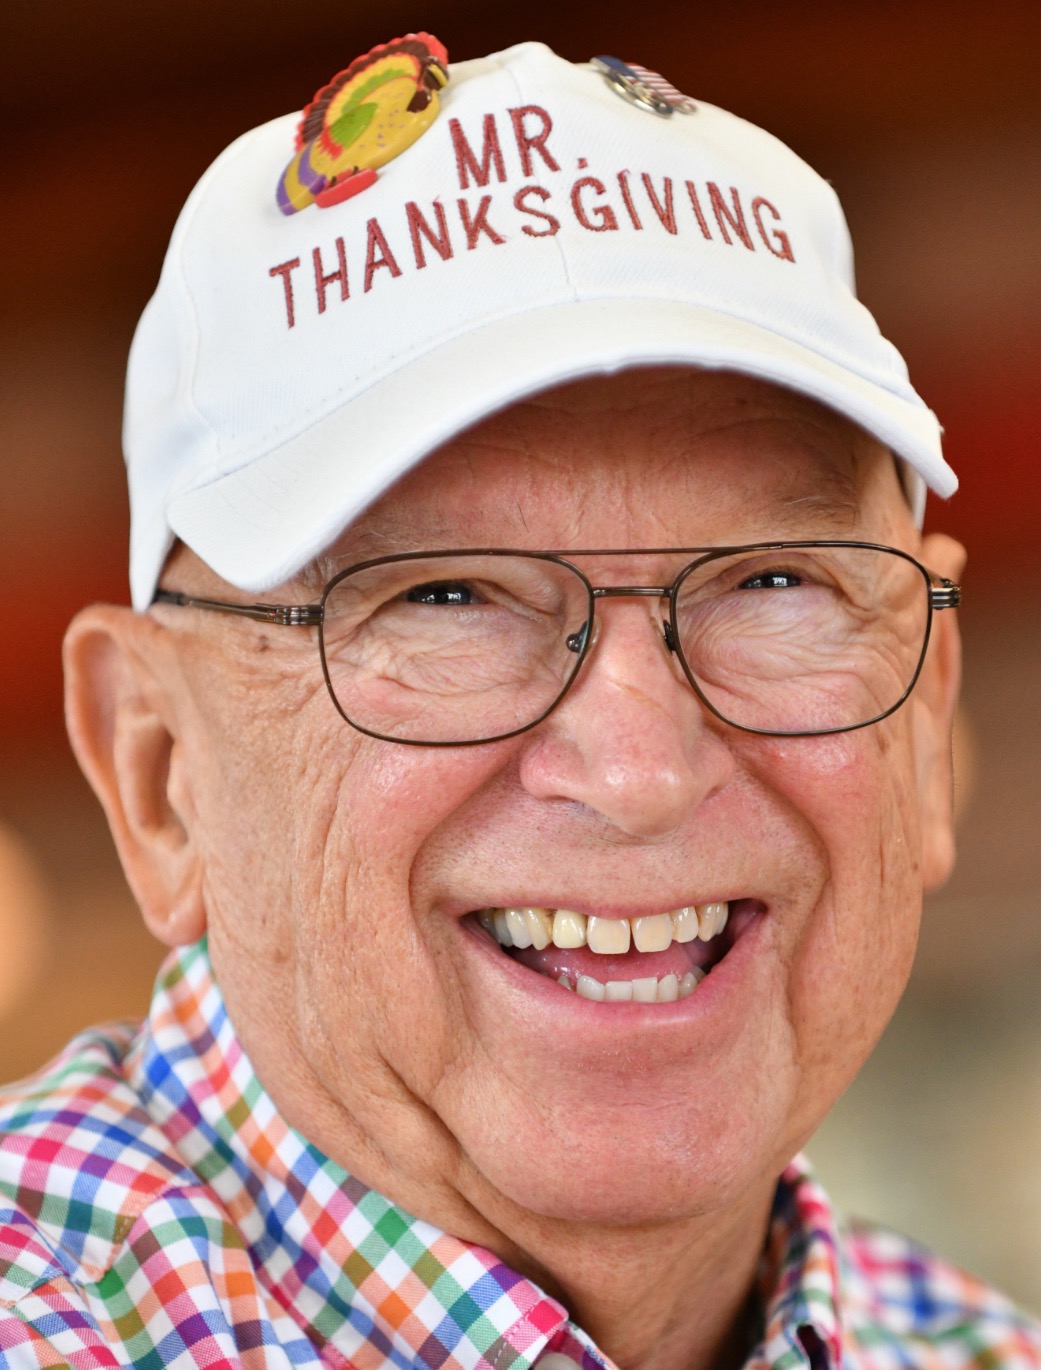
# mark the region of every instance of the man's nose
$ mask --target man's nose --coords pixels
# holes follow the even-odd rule
[[[617,600],[598,602],[599,635],[569,693],[548,719],[530,734],[521,762],[521,783],[535,798],[576,802],[601,815],[620,832],[639,838],[663,837],[681,827],[705,799],[724,786],[735,768],[726,733],[730,731],[703,707],[666,644],[661,623],[649,600]]]

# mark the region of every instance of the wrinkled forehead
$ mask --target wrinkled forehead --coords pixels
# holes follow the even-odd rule
[[[454,438],[414,467],[349,526],[321,563],[435,547],[490,545],[560,549],[599,546],[703,545],[778,537],[843,537],[911,522],[891,452],[851,422],[804,395],[742,375],[682,368],[654,368],[585,379],[539,393],[505,409]]]

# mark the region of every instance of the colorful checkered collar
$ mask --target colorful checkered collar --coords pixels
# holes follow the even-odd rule
[[[561,1351],[589,1370],[613,1365],[559,1304],[483,1248],[460,1241],[404,1211],[330,1161],[281,1119],[234,1034],[203,943],[176,953],[159,979],[150,1015],[127,1064],[131,1082],[182,1159],[220,1201],[246,1246],[262,1282],[334,1364],[342,1357],[358,1368],[394,1362],[437,1370],[458,1367],[526,1370],[547,1350]],[[751,1363],[777,1370],[840,1365],[838,1243],[828,1198],[797,1160],[781,1179],[763,1263],[765,1338]]]

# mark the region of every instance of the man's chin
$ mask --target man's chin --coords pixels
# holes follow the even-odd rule
[[[776,1139],[763,1135],[755,1125],[712,1130],[706,1118],[675,1110],[671,1119],[658,1114],[621,1121],[589,1112],[573,1118],[570,1125],[545,1127],[543,1120],[516,1120],[516,1132],[524,1143],[509,1150],[477,1144],[470,1156],[481,1173],[473,1199],[489,1217],[496,1213],[507,1226],[512,1212],[518,1221],[529,1215],[555,1223],[618,1229],[676,1225],[742,1210],[748,1201],[765,1202],[790,1155],[775,1151]]]

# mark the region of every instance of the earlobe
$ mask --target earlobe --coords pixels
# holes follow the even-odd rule
[[[171,947],[199,939],[205,930],[206,921],[202,890],[202,867],[193,833],[191,793],[181,764],[175,703],[164,680],[155,638],[162,630],[148,618],[116,606],[93,606],[78,614],[65,638],[66,718],[72,746],[81,767],[104,808],[125,873],[151,933]]]
[[[955,861],[952,739],[961,678],[961,650],[956,611],[944,610],[935,612],[927,657],[914,696],[916,765],[922,820],[922,867],[924,888],[932,891],[946,882]],[[965,566],[965,549],[946,535],[934,534],[923,540],[922,560],[935,572],[957,582]]]

